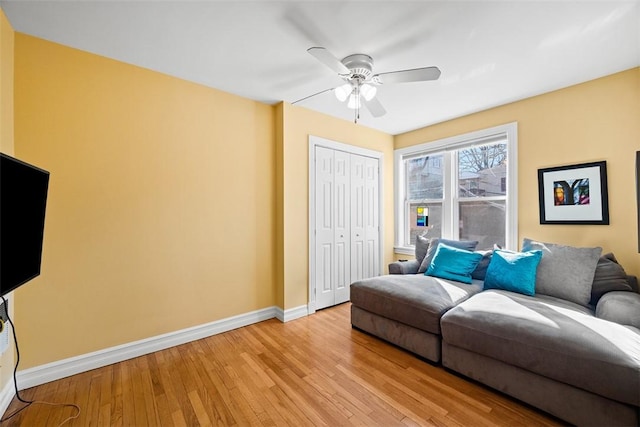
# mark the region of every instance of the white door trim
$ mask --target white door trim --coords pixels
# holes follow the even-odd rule
[[[309,284],[308,293],[308,314],[313,314],[316,310],[315,281],[315,232],[314,228],[315,220],[315,172],[315,149],[317,146],[324,147],[349,153],[373,158],[378,160],[378,172],[379,228],[379,274],[383,273],[384,248],[383,239],[384,233],[383,200],[383,177],[384,153],[364,148],[354,146],[311,135],[309,135],[308,163],[309,175],[309,194],[308,198],[309,224],[309,241],[308,280]]]

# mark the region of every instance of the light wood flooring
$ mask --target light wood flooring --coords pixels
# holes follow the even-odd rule
[[[367,334],[350,328],[350,304],[346,303],[291,322],[282,323],[274,319],[45,384],[22,392],[23,398],[60,403],[73,403],[82,408],[79,417],[64,424],[74,426],[206,426],[210,425],[249,426],[365,425],[370,426],[558,426],[559,421],[482,386],[464,379]],[[74,408],[34,404],[2,426],[57,426],[76,412]],[[14,398],[5,416],[23,405]]]

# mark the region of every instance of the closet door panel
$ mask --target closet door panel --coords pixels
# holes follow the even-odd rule
[[[367,277],[365,269],[366,263],[365,238],[365,208],[365,174],[366,158],[362,156],[351,154],[351,189],[351,270],[351,283]]]
[[[316,184],[315,197],[316,208],[315,217],[315,273],[314,280],[316,291],[316,308],[322,308],[334,305],[335,297],[335,255],[334,232],[335,227],[334,202],[334,169],[334,151],[323,147],[316,147],[315,180]]]
[[[350,230],[351,226],[350,221],[350,163],[349,154],[341,151],[334,151],[334,158],[335,169],[334,178],[334,245],[335,249],[334,254],[334,263],[335,269],[334,273],[335,293],[334,305],[348,301],[350,297],[349,289],[350,283]]]
[[[380,271],[379,258],[379,180],[379,163],[377,159],[366,157],[365,162],[364,184],[365,192],[365,230],[364,234],[366,240],[365,244],[366,248],[365,265],[364,269],[366,277],[372,277],[378,275]]]

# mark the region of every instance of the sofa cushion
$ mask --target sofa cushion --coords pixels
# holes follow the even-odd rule
[[[415,260],[404,260],[402,261],[397,261],[393,262],[388,265],[389,274],[416,274],[419,267],[419,263]]]
[[[487,269],[491,260],[494,251],[490,249],[488,250],[475,251],[483,256],[482,257],[475,269],[471,274],[471,278],[478,280],[485,280]]]
[[[574,302],[588,307],[591,297],[591,290],[597,263],[602,251],[601,247],[589,248],[581,248],[551,243],[539,242],[524,238],[522,251],[537,250],[542,250],[542,258],[539,264],[536,279],[536,293],[548,295]]]
[[[535,295],[536,276],[537,268],[542,255],[541,251],[517,252],[513,252],[505,250],[495,250],[487,270],[484,285],[484,289],[502,289],[522,293],[528,295]]]
[[[616,291],[631,291],[632,289],[628,281],[628,278],[624,269],[618,262],[613,253],[607,253],[599,258],[595,271],[591,292],[591,297],[590,304],[595,306],[600,298],[607,292]]]
[[[471,285],[419,274],[414,275],[391,275],[374,277],[355,282],[351,286],[350,296],[352,304],[368,311],[428,332],[436,334],[440,334],[440,317],[453,306],[482,290],[482,282],[474,281]]]
[[[619,324],[596,318],[588,308],[561,299],[543,295],[532,297],[501,290],[489,290],[473,296],[447,312],[441,319],[443,340],[450,344],[606,397],[640,407],[640,329]]]
[[[622,291],[612,291],[604,295],[599,301],[596,308],[596,315],[597,317],[624,325],[629,325],[640,329],[640,295],[634,292]]]
[[[416,249],[415,253],[416,257],[416,261],[418,261],[418,265],[422,264],[422,261],[427,254],[427,250],[429,249],[429,242],[432,240],[423,236],[416,236]]]
[[[482,258],[481,254],[449,246],[443,243],[440,243],[433,259],[425,274],[426,275],[443,278],[470,284],[472,280],[471,274],[475,269]]]
[[[428,250],[419,268],[418,273],[422,273],[426,272],[434,257],[438,247],[439,243],[443,243],[451,247],[462,249],[470,251],[474,251],[479,241],[459,240],[453,240],[438,238],[432,238],[430,241]]]

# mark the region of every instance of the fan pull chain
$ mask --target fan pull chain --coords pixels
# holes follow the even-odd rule
[[[360,117],[360,104],[361,100],[360,95],[360,81],[358,81],[358,82],[354,89],[355,97],[355,107],[356,107],[354,111],[354,123],[357,124],[357,122]]]

